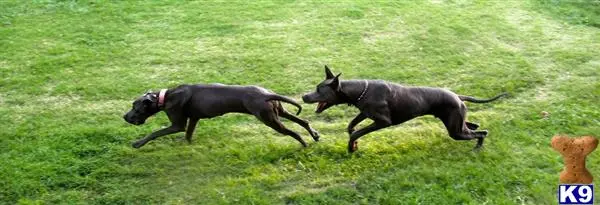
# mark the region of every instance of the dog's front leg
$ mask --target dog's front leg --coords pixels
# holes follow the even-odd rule
[[[190,118],[188,123],[185,135],[185,138],[188,143],[191,143],[192,141],[192,136],[193,134],[199,119],[200,118]]]
[[[168,112],[167,110],[167,115],[169,119],[171,122],[171,126],[168,127],[160,130],[156,131],[132,144],[132,147],[137,148],[139,148],[143,146],[150,141],[162,136],[185,131],[185,127],[187,123],[188,119],[184,116],[178,113],[182,113],[180,112]]]
[[[172,125],[171,126],[154,132],[147,136],[139,140],[132,144],[132,147],[137,148],[139,148],[143,146],[148,142],[162,136],[171,134],[184,131],[185,129],[181,127]]]
[[[367,116],[361,112],[350,122],[347,128],[347,133],[351,135],[354,131],[354,127],[361,122],[367,118]]]
[[[358,146],[356,140],[361,137],[371,132],[384,128],[391,126],[391,122],[383,121],[377,121],[373,123],[362,129],[358,130],[350,135],[350,139],[348,143],[348,151],[351,153],[357,150]]]

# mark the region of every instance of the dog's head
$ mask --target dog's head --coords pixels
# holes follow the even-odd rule
[[[316,113],[320,113],[325,110],[334,105],[341,104],[345,102],[343,100],[340,96],[340,89],[341,89],[339,77],[341,73],[335,76],[333,74],[326,64],[325,67],[325,72],[326,76],[325,80],[318,84],[315,92],[305,94],[302,98],[305,103],[318,103]]]
[[[124,120],[131,124],[138,125],[144,124],[146,119],[160,111],[158,107],[158,94],[150,91],[136,99],[132,104],[132,109],[123,116]]]

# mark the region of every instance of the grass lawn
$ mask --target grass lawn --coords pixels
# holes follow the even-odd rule
[[[550,139],[555,134],[600,136],[600,4],[596,1],[404,1],[381,3],[368,1],[339,3],[296,1],[219,3],[180,1],[10,1],[0,1],[0,141],[0,204],[383,204],[555,204],[562,159],[550,146]],[[314,114],[315,105],[303,104],[305,111],[299,116],[308,120],[321,134],[321,142],[315,143],[302,128],[287,121],[286,125],[301,134],[310,146],[304,149],[293,138],[278,134],[249,115],[232,114],[200,122],[191,145],[184,142],[182,133],[160,138],[137,150],[130,147],[131,142],[169,123],[162,112],[142,126],[128,125],[122,118],[134,98],[149,90],[173,87],[181,83],[213,83],[258,85],[298,100],[324,78],[323,64],[328,65],[344,79],[382,79],[402,84],[445,87],[458,93],[486,98],[507,90],[512,96],[486,105],[469,103],[469,118],[491,132],[481,153],[470,152],[476,141],[453,141],[447,134],[441,122],[433,117],[424,117],[361,137],[359,151],[351,155],[346,152],[346,124],[358,113],[357,109],[343,105],[332,108],[319,115]],[[600,181],[600,151],[596,150],[587,159],[588,168]],[[596,187],[596,203],[600,203],[600,193]],[[544,110],[550,114],[548,118],[541,117]]]

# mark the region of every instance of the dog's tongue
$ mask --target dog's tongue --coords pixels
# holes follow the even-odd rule
[[[318,105],[316,112],[318,112],[322,111],[322,110],[326,105],[328,103],[324,102],[319,102]]]

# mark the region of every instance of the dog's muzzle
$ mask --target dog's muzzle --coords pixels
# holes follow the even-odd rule
[[[302,98],[303,102],[307,103],[311,103],[309,101],[309,96],[308,95],[304,95]]]
[[[144,121],[142,120],[136,120],[131,117],[127,114],[126,113],[123,117],[124,120],[129,123],[135,125],[140,125],[144,123]]]

